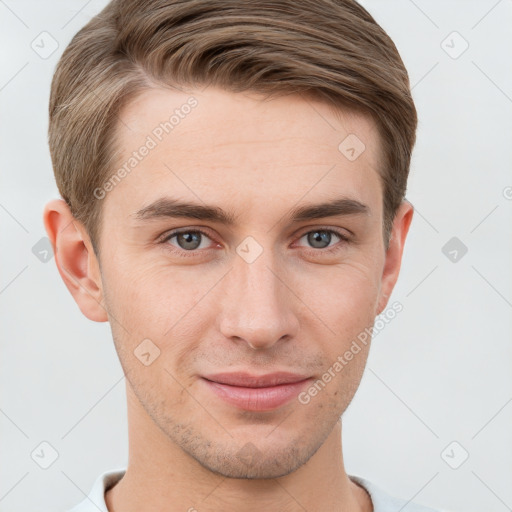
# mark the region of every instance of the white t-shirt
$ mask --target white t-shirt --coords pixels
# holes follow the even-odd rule
[[[357,483],[366,489],[370,496],[373,504],[374,512],[398,512],[403,510],[405,512],[448,512],[412,503],[407,500],[394,497],[389,495],[377,485],[361,477],[352,475],[348,475],[351,480]],[[103,473],[96,479],[90,492],[87,497],[80,503],[67,512],[108,512],[105,501],[105,492],[116,484],[124,475],[126,469],[117,469]]]

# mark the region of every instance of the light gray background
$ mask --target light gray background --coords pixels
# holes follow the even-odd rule
[[[512,137],[512,1],[364,0],[364,4],[394,40],[409,71],[420,122],[407,197],[417,208],[405,250],[401,275],[389,304],[398,299],[405,308],[375,339],[362,383],[344,418],[344,446],[347,472],[371,479],[392,494],[456,512],[500,512],[512,509],[512,371],[512,278]],[[44,202],[57,195],[46,140],[49,85],[56,62],[73,35],[107,3],[103,1],[26,1],[0,0],[0,120],[1,174],[0,219],[2,231],[0,302],[3,330],[0,365],[0,511],[63,510],[82,500],[100,472],[127,465],[127,437],[124,380],[107,324],[96,324],[83,317],[58,275],[53,259],[43,264],[31,250],[45,234],[41,218]],[[45,30],[58,42],[58,50],[43,60],[30,46]],[[453,263],[441,250],[454,235],[468,248],[467,254]],[[43,463],[51,451],[39,445],[46,440],[58,453],[58,459],[44,470],[30,457],[35,449]],[[470,456],[457,470],[448,466],[459,463],[465,449]],[[468,49],[455,59],[465,43],[454,31],[470,44]],[[454,451],[445,447],[456,441]]]

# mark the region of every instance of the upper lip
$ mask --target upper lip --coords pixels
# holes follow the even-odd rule
[[[243,372],[235,372],[231,373],[220,373],[202,376],[206,379],[215,382],[234,386],[251,387],[255,388],[266,387],[299,382],[309,378],[310,377],[289,372],[277,372],[261,375],[254,375]]]

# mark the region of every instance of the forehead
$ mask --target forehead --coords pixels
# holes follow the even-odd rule
[[[231,200],[233,208],[247,208],[255,201],[264,201],[266,208],[279,207],[281,200],[298,202],[303,197],[311,200],[344,194],[365,203],[379,204],[381,189],[378,167],[380,143],[376,126],[370,117],[347,111],[335,111],[326,103],[296,94],[266,99],[258,93],[234,93],[211,87],[202,90],[182,91],[167,89],[147,89],[121,110],[117,138],[120,151],[117,166],[129,169],[129,173],[109,195],[113,198],[122,194],[124,199],[132,202],[134,209],[165,194],[196,199],[208,198],[208,202]],[[125,165],[131,160],[132,167]]]

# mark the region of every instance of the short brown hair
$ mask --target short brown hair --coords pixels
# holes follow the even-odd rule
[[[339,109],[350,109],[369,114],[378,126],[382,151],[379,171],[383,188],[383,235],[387,248],[395,214],[405,195],[411,155],[416,138],[417,114],[411,95],[408,74],[394,43],[368,12],[354,0],[264,0],[257,2],[242,0],[113,0],[76,34],[62,55],[52,81],[49,109],[49,144],[56,181],[61,195],[68,204],[75,218],[83,223],[97,252],[102,202],[93,197],[93,191],[109,178],[115,162],[115,134],[121,108],[143,90],[157,85],[198,86],[216,85],[231,92],[252,91],[269,95],[304,94],[317,98]]]

